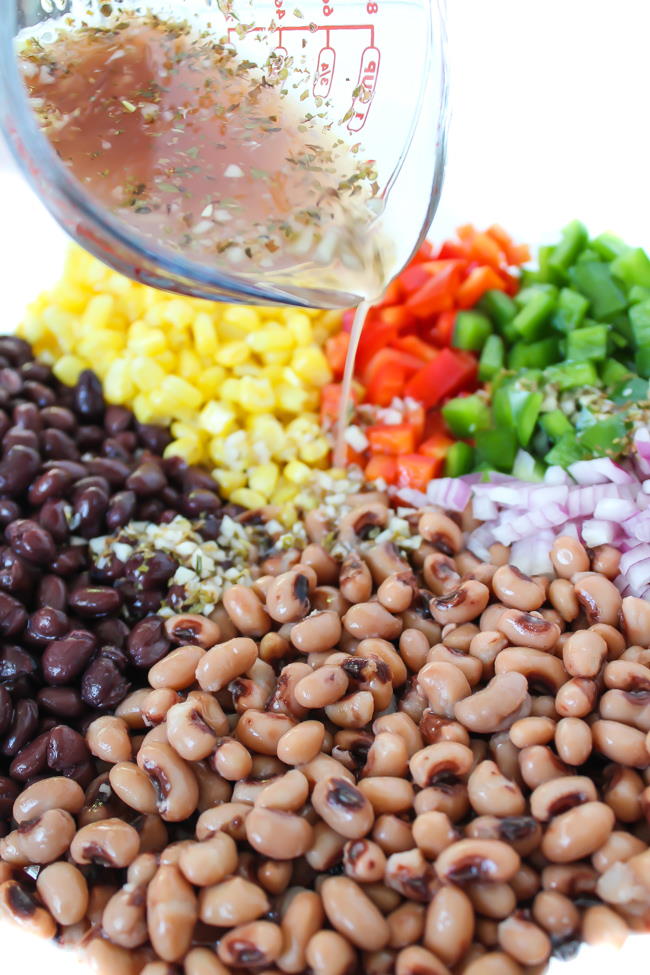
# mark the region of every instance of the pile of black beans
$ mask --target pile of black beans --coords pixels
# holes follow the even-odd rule
[[[129,409],[105,404],[100,382],[92,372],[83,372],[74,388],[58,383],[48,365],[35,361],[30,346],[20,338],[0,336],[0,810],[0,836],[5,834],[14,798],[24,784],[44,775],[66,775],[85,787],[96,774],[83,734],[96,713],[114,709],[134,685],[142,684],[145,672],[171,648],[160,616],[156,615],[177,565],[170,555],[158,551],[142,565],[142,555],[122,564],[116,558],[99,571],[91,558],[87,540],[114,532],[133,519],[165,523],[180,513],[195,520],[205,538],[217,538],[223,511],[216,483],[205,471],[190,467],[178,458],[161,458],[170,438],[165,429],[138,423]]]

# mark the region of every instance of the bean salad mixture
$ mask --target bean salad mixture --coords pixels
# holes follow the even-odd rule
[[[496,227],[484,234],[467,227],[438,250],[427,244],[373,312],[361,353],[346,470],[328,469],[347,318],[319,328],[317,314],[214,306],[148,291],[76,252],[63,281],[29,311],[18,337],[0,336],[0,921],[57,944],[101,975],[530,975],[591,945],[618,947],[650,926],[650,440],[643,411],[648,398],[643,317],[650,306],[650,261],[608,235],[591,240],[574,224],[534,270],[515,271],[530,255]],[[546,324],[553,331],[553,360],[527,365]],[[79,336],[113,350],[95,375]],[[563,375],[588,377],[565,408]],[[256,382],[274,393],[259,408]],[[507,404],[510,426],[498,422]]]

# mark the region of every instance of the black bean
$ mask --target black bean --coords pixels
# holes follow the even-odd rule
[[[74,389],[73,407],[78,416],[86,420],[97,421],[103,419],[105,405],[101,383],[97,376],[91,370],[84,370],[80,375]]]
[[[47,765],[53,770],[62,772],[75,766],[80,766],[90,758],[90,753],[83,736],[65,725],[56,725],[49,734],[49,739],[47,749]]]
[[[107,656],[101,655],[92,662],[84,673],[81,684],[81,698],[88,706],[100,710],[113,708],[122,701],[129,691],[131,686],[130,682],[124,677],[116,663]]]
[[[17,518],[21,517],[21,509],[17,503],[8,499],[0,499],[0,526],[4,527],[6,525]]]
[[[69,593],[69,605],[83,618],[96,618],[106,616],[117,611],[121,604],[121,598],[119,592],[114,589],[104,586],[78,586]]]
[[[12,722],[4,739],[0,750],[5,756],[12,757],[16,755],[24,745],[33,738],[38,726],[38,707],[36,701],[29,698],[25,698],[16,702]]]
[[[25,490],[31,482],[39,469],[40,463],[40,456],[34,448],[17,445],[9,448],[0,461],[0,490],[3,494],[16,495]]]
[[[108,507],[105,517],[105,521],[108,529],[113,532],[124,526],[133,518],[136,508],[136,496],[134,491],[121,491],[114,495],[110,501]]]
[[[221,527],[224,515],[223,510],[218,514],[209,514],[203,518],[199,527],[198,532],[204,540],[217,540],[221,532]]]
[[[83,672],[89,662],[96,647],[96,637],[87,630],[73,630],[61,639],[53,640],[45,650],[41,662],[42,671],[45,682],[51,685],[67,685],[76,677]]]
[[[131,455],[135,453],[138,447],[138,438],[134,431],[128,430],[117,434],[114,438],[108,438],[114,443],[118,444]],[[109,456],[109,454],[103,450],[102,452],[107,456]]]
[[[128,448],[117,438],[109,437],[104,440],[101,446],[101,452],[103,456],[109,459],[116,459],[123,462],[128,462],[131,458],[133,452],[133,448]]]
[[[17,370],[10,367],[0,368],[0,386],[8,392],[12,396],[20,393],[23,387],[23,378]]]
[[[182,499],[182,495],[180,491],[170,485],[166,485],[160,493],[159,498],[167,508],[174,510],[174,515],[177,514],[181,507]]]
[[[64,407],[58,406],[48,406],[41,410],[40,414],[43,424],[47,427],[53,427],[68,433],[74,433],[77,427],[77,421],[72,411]]]
[[[15,336],[0,336],[0,353],[8,359],[14,366],[19,366],[33,359],[33,353],[31,347],[28,342]]]
[[[16,755],[9,768],[10,775],[15,779],[24,783],[47,770],[47,759],[49,742],[51,731],[47,730],[39,735],[23,747]]]
[[[43,734],[47,731],[49,731],[58,724],[61,723],[52,717],[41,716],[39,719],[38,732],[39,734]]]
[[[108,506],[108,496],[98,487],[87,487],[78,497],[73,507],[73,523],[75,532],[85,538],[97,537],[101,532],[104,516]]]
[[[145,521],[157,522],[165,507],[163,503],[156,499],[152,498],[139,503],[137,510],[137,519]]]
[[[15,554],[37,565],[50,565],[56,556],[56,547],[51,534],[44,528],[36,522],[30,519],[19,519],[6,527],[5,536]]]
[[[106,407],[104,418],[104,428],[108,436],[112,437],[131,428],[133,421],[133,413],[128,409],[118,405],[111,405]]]
[[[181,475],[181,480],[184,493],[188,494],[192,491],[197,490],[205,490],[217,494],[219,489],[217,483],[214,479],[208,472],[197,467],[188,467],[186,466]]]
[[[19,678],[31,678],[37,673],[38,667],[36,659],[21,647],[13,644],[1,644],[0,649],[0,681],[13,687]]]
[[[48,428],[41,434],[41,444],[45,456],[52,459],[63,459],[77,462],[80,458],[80,452],[74,440],[66,432],[53,428]]]
[[[15,446],[22,446],[31,448],[38,451],[40,447],[40,442],[38,433],[28,428],[14,425],[4,434],[2,445],[3,452],[7,452],[10,447]]]
[[[32,590],[36,580],[36,572],[34,568],[18,556],[9,547],[1,547],[0,552],[0,589],[16,594],[26,594]]]
[[[127,488],[134,490],[139,497],[147,497],[158,494],[167,482],[166,476],[158,463],[152,460],[145,460],[128,477],[126,483]]]
[[[127,618],[131,623],[135,623],[152,614],[157,613],[161,606],[163,598],[162,593],[154,590],[144,591],[139,592],[127,602],[126,611]]]
[[[103,477],[95,475],[88,475],[78,480],[74,485],[71,496],[71,500],[74,505],[87,489],[92,488],[96,488],[109,499],[111,492],[109,482]]]
[[[70,622],[65,612],[45,605],[31,614],[28,620],[24,638],[27,643],[33,646],[44,648],[52,641],[64,636],[70,630]]]
[[[88,472],[84,464],[74,461],[62,459],[58,460],[47,460],[43,465],[43,471],[55,468],[67,471],[75,481],[86,476]]]
[[[79,428],[76,435],[76,441],[79,448],[82,453],[98,450],[104,442],[105,434],[103,427],[96,425],[86,425]]]
[[[3,438],[10,427],[11,423],[7,415],[4,410],[0,410],[0,438]],[[5,391],[0,390],[0,394]]]
[[[86,554],[84,549],[80,546],[73,546],[59,552],[51,567],[53,572],[60,576],[67,577],[77,572],[86,565]]]
[[[14,636],[22,632],[27,622],[27,613],[23,605],[17,600],[5,592],[0,592],[0,636]]]
[[[53,498],[57,499],[66,496],[73,479],[69,473],[61,468],[56,467],[41,474],[31,485],[28,492],[28,499],[30,504],[36,507],[41,505],[46,501]]]
[[[132,661],[136,667],[149,668],[168,653],[172,643],[167,637],[164,630],[164,622],[162,618],[157,616],[152,616],[138,623],[131,632],[127,640],[127,650]]]
[[[98,623],[94,628],[94,632],[99,645],[110,645],[121,649],[125,646],[130,631],[128,626],[120,619],[116,618],[109,618]]]
[[[56,401],[56,395],[54,391],[39,381],[31,380],[24,382],[23,393],[27,398],[39,407],[44,408],[53,405]]]
[[[142,445],[156,455],[161,456],[166,448],[172,440],[170,433],[164,428],[156,425],[144,424],[136,423],[136,431]]]
[[[92,582],[103,584],[116,581],[124,576],[125,568],[125,564],[118,559],[115,555],[111,554],[103,562],[101,566],[95,564],[91,567],[90,574]]]
[[[164,588],[169,579],[173,576],[178,567],[178,563],[172,556],[160,551],[155,551],[149,555],[136,554],[129,559],[125,566],[125,577],[139,588],[146,590],[156,590]]]
[[[43,576],[39,583],[36,599],[38,607],[49,607],[59,610],[65,610],[67,606],[67,590],[64,581],[58,576],[52,574]]]
[[[28,380],[32,380],[43,383],[49,383],[52,379],[52,371],[50,367],[44,363],[33,361],[23,363],[20,367],[20,372],[24,379]]]
[[[118,460],[99,457],[95,457],[86,461],[86,467],[89,473],[105,477],[106,479],[113,488],[122,488],[126,480],[130,473],[130,467],[125,463]]]
[[[36,697],[37,702],[41,711],[46,711],[59,718],[76,719],[84,713],[85,709],[79,693],[75,687],[47,687],[39,690]]]
[[[11,817],[13,804],[18,795],[20,790],[18,786],[10,779],[5,776],[0,775],[0,816],[7,819]]]
[[[181,509],[182,513],[191,518],[195,518],[207,513],[213,513],[221,508],[221,501],[214,493],[205,489],[195,489],[181,499]]]
[[[0,735],[6,731],[11,722],[13,714],[13,705],[11,697],[9,693],[4,686],[0,683]],[[0,681],[2,678],[0,675]]]

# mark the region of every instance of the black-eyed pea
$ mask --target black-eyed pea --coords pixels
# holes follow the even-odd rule
[[[466,652],[452,649],[448,646],[444,644],[436,644],[428,651],[426,659],[426,663],[437,661],[441,661],[452,664],[462,671],[471,687],[473,687],[481,680],[483,672],[483,666],[480,660]]]
[[[276,779],[270,784],[263,788],[255,800],[255,805],[264,808],[295,811],[301,808],[307,800],[309,793],[309,783],[305,776],[297,769],[292,769],[285,774]]]
[[[339,588],[342,595],[352,605],[367,602],[372,592],[372,578],[370,570],[367,565],[358,554],[353,553],[344,559],[340,569],[339,582]]]
[[[395,975],[450,975],[450,969],[433,953],[420,945],[412,945],[400,951],[395,961]]]
[[[564,644],[562,653],[564,664],[568,673],[572,676],[579,677],[593,678],[597,676],[607,656],[607,645],[602,637],[590,630],[578,630],[570,635],[568,639]]]
[[[454,741],[440,741],[435,744],[427,746],[412,756],[409,763],[410,772],[415,783],[422,788],[433,785],[440,781],[447,781],[451,775],[455,779],[460,779],[467,775],[472,767],[473,759],[472,750],[465,745]]]
[[[480,632],[500,632],[498,626],[498,622],[503,612],[506,608],[501,602],[491,602],[481,615],[479,622],[479,628]]]
[[[569,579],[558,578],[553,580],[550,584],[549,589],[549,600],[554,609],[559,613],[566,622],[571,622],[577,618],[580,612],[580,605],[578,602],[574,587]]]
[[[317,814],[334,830],[341,835],[351,839],[356,839],[366,836],[372,828],[375,818],[372,804],[361,789],[347,780],[334,776],[330,776],[316,782],[312,795],[312,805]]]
[[[603,576],[612,581],[619,575],[620,569],[621,552],[613,546],[608,544],[603,544],[593,548],[591,552],[591,570]]]
[[[72,779],[61,776],[56,776],[32,783],[19,794],[13,804],[12,815],[16,822],[20,824],[34,819],[51,809],[60,809],[75,815],[81,811],[85,800],[84,792],[80,785]]]
[[[220,961],[214,952],[211,948],[192,948],[185,957],[183,962],[184,968],[183,967],[184,975],[230,975],[229,971]]]
[[[272,666],[268,663],[258,658],[244,676],[240,676],[229,683],[228,690],[231,696],[235,711],[240,714],[249,708],[258,709],[263,709],[276,688],[277,678]]]
[[[290,638],[292,645],[300,652],[306,654],[317,652],[323,652],[336,646],[340,639],[342,630],[340,616],[332,610],[316,610],[292,627]]]
[[[486,760],[478,763],[469,776],[467,783],[469,800],[474,811],[480,815],[489,813],[501,817],[522,816],[526,809],[526,801],[517,783],[504,776],[496,763],[490,760]]]
[[[454,709],[455,718],[471,732],[482,734],[506,730],[517,720],[529,714],[530,700],[526,678],[516,671],[496,675],[485,688],[457,702]]]
[[[551,953],[552,947],[550,939],[543,929],[529,919],[526,913],[519,911],[499,923],[498,930],[498,943],[503,950],[523,965],[540,965],[547,961]]]
[[[506,843],[522,857],[530,855],[539,845],[542,835],[541,826],[532,816],[520,816],[499,818],[492,815],[483,815],[470,820],[465,829],[465,835],[469,838],[480,838],[500,840]]]
[[[359,641],[357,647],[350,651],[353,656],[383,662],[389,670],[388,678],[394,687],[399,687],[405,683],[408,677],[408,671],[401,657],[395,650],[393,644],[387,640],[378,638],[367,638]]]
[[[541,873],[542,888],[546,890],[554,890],[574,899],[582,895],[591,895],[595,892],[598,880],[598,874],[594,868],[584,862],[575,864],[565,865],[554,864],[544,867]]]
[[[581,859],[592,854],[603,845],[611,833],[614,825],[615,817],[611,808],[603,803],[596,801],[587,801],[553,818],[542,840],[541,851],[549,861],[556,863],[566,863]]]
[[[294,691],[297,702],[307,710],[318,710],[333,704],[345,695],[348,687],[348,678],[343,668],[336,666],[330,666],[326,665],[319,668],[303,678],[297,683]]]
[[[369,568],[376,586],[380,585],[389,575],[410,571],[409,563],[400,553],[395,543],[388,541],[373,544],[364,550],[363,556]]]
[[[405,628],[399,638],[399,652],[401,657],[410,671],[417,673],[424,665],[428,653],[430,648],[429,642],[424,633],[419,630],[411,628]]]
[[[136,820],[137,828],[140,839],[140,854],[162,849],[168,841],[168,831],[161,817],[156,814],[145,814]]]
[[[645,741],[646,737],[644,733],[637,729],[623,724],[617,721],[603,720],[597,720],[591,726],[594,749],[615,763],[645,770],[650,764],[650,756]]]
[[[390,640],[398,639],[403,627],[401,619],[387,610],[378,602],[369,601],[355,604],[348,609],[342,619],[343,626],[350,635],[360,640],[375,638]]]
[[[383,880],[386,868],[386,856],[379,845],[368,839],[347,840],[343,850],[343,863],[346,876],[360,883],[378,882]]]
[[[605,767],[603,777],[602,797],[614,811],[617,819],[625,823],[635,823],[644,815],[648,806],[646,793],[644,789],[644,782],[639,773],[630,768],[620,765],[613,764]]]
[[[458,840],[440,853],[435,863],[436,872],[442,881],[460,885],[471,882],[508,882],[520,867],[520,857],[509,845],[499,840],[469,838]]]
[[[558,714],[562,717],[574,717],[581,718],[587,716],[593,710],[598,692],[597,682],[589,678],[573,677],[561,686],[555,695],[555,706]]]
[[[475,579],[467,579],[460,584],[457,589],[440,596],[434,596],[430,601],[429,607],[432,616],[439,624],[443,625],[451,623],[460,624],[466,623],[480,616],[485,609],[489,601],[490,593],[488,587]]]
[[[91,886],[89,890],[89,899],[86,918],[92,925],[100,926],[104,909],[111,898],[120,889],[114,885],[99,883]]]
[[[306,777],[312,788],[322,779],[330,777],[337,777],[342,778],[353,784],[355,783],[355,777],[344,765],[335,758],[325,753],[321,753],[309,762],[299,766],[300,770]]]
[[[346,657],[339,662],[341,668],[349,680],[354,691],[369,691],[373,697],[375,710],[382,711],[390,705],[393,697],[393,687],[391,669],[382,657],[374,655],[362,656],[357,648],[355,655]]]
[[[284,972],[295,975],[304,969],[307,962],[306,956],[308,943],[323,927],[324,913],[320,896],[315,891],[305,890],[298,890],[292,898],[282,915],[281,926],[283,937],[283,950],[277,961],[278,967]]]
[[[218,883],[229,874],[234,873],[238,860],[238,852],[234,841],[226,832],[220,832],[201,842],[189,843],[180,850],[178,861],[178,866],[185,878],[194,886],[205,887]]]
[[[88,904],[88,887],[84,875],[74,864],[62,861],[46,865],[39,873],[36,883],[38,893],[44,905],[58,924],[67,926],[79,923],[85,916]]]
[[[443,661],[433,661],[426,664],[417,676],[417,687],[424,696],[432,712],[448,718],[454,718],[456,704],[471,695],[471,687],[467,679],[461,670],[453,664]]]
[[[146,886],[154,876],[158,866],[158,856],[152,852],[145,852],[138,855],[129,866],[127,870],[127,883],[137,886]]]
[[[545,591],[542,585],[521,572],[513,565],[502,565],[497,568],[492,577],[492,589],[494,594],[505,606],[527,612],[538,609],[545,601]]]
[[[308,566],[302,565],[277,575],[270,585],[266,597],[266,611],[273,620],[282,624],[296,622],[307,616],[310,611],[310,594],[317,584],[316,573]]]
[[[215,747],[209,761],[210,766],[220,776],[228,781],[238,781],[249,776],[252,768],[252,759],[249,751],[240,742],[233,738],[227,737],[217,739]]]
[[[389,946],[394,949],[400,949],[420,941],[424,930],[425,914],[425,905],[410,901],[406,901],[390,913],[386,918],[390,931]]]
[[[468,965],[462,969],[462,975],[523,975],[523,971],[520,965],[509,955],[504,952],[498,951],[488,951],[469,961]]]
[[[335,725],[345,728],[362,728],[371,722],[375,708],[374,699],[371,691],[358,691],[358,692],[346,695],[334,703],[325,707],[327,718]]]
[[[450,623],[443,627],[442,634],[442,644],[446,647],[453,651],[461,652],[466,655],[468,652],[472,639],[480,633],[478,626],[474,623],[467,622],[462,624],[456,624]]]
[[[372,832],[372,838],[380,847],[386,855],[405,852],[413,848],[414,844],[411,828],[409,823],[393,814],[382,814],[377,817]]]
[[[379,716],[373,723],[372,730],[375,735],[385,732],[395,733],[402,738],[406,746],[409,757],[423,747],[423,741],[417,725],[406,713],[399,712]]]
[[[13,879],[9,879],[0,885],[0,919],[10,923],[18,927],[26,934],[46,939],[53,939],[57,930],[57,926],[51,914],[42,907],[26,888]]]
[[[246,838],[253,849],[267,857],[288,860],[303,856],[313,843],[313,828],[307,820],[296,814],[282,810],[255,806],[245,820]]]
[[[357,954],[349,940],[337,932],[330,930],[320,930],[310,938],[305,949],[305,959],[313,975],[347,975],[355,970],[357,962]]]
[[[414,802],[414,808],[416,815],[433,810],[441,811],[448,815],[451,821],[455,823],[464,818],[470,809],[466,783],[462,782],[444,783],[439,785],[427,787],[416,794]]]
[[[435,891],[439,887],[439,883],[431,864],[423,855],[422,851],[415,847],[409,850],[396,852],[390,855],[386,863],[384,882],[388,887],[410,900],[428,903]]]
[[[222,830],[235,840],[239,842],[245,841],[246,837],[245,820],[252,810],[252,805],[239,802],[225,802],[215,807],[205,810],[198,818],[196,826],[196,838],[200,841],[207,840]]]
[[[377,592],[377,598],[380,604],[391,613],[402,613],[408,609],[417,590],[417,584],[414,574],[410,571],[390,574],[380,585]]]
[[[613,660],[618,659],[624,652],[628,644],[625,637],[621,631],[615,626],[603,623],[596,623],[589,627],[590,631],[598,633],[606,642],[608,649],[608,659]]]
[[[412,823],[413,838],[416,845],[424,854],[428,858],[433,860],[445,849],[460,838],[459,834],[452,824],[449,818],[444,812],[433,810],[418,815]]]
[[[326,878],[321,885],[320,891],[326,916],[334,928],[356,946],[367,951],[377,951],[383,949],[389,941],[390,933],[387,921],[360,886],[348,877],[339,876]]]
[[[505,609],[499,617],[496,628],[515,646],[522,646],[545,651],[552,650],[560,636],[560,628],[556,623],[548,621],[539,613],[529,613],[514,609]]]
[[[506,638],[497,630],[481,629],[477,635],[473,637],[469,647],[469,655],[481,662],[483,680],[490,680],[494,675],[495,661],[500,652],[509,644]]]
[[[515,910],[517,899],[513,889],[508,883],[484,883],[478,882],[466,886],[465,891],[470,900],[475,911],[485,917],[495,920],[501,920],[509,915]]]
[[[295,688],[297,684],[303,677],[308,676],[313,672],[313,668],[308,662],[298,660],[283,666],[278,676],[275,690],[264,706],[265,711],[276,714],[284,714],[294,718],[302,718],[306,716],[307,712],[297,701],[295,697]]]
[[[225,590],[223,597],[223,605],[227,613],[237,630],[244,636],[260,638],[272,628],[271,620],[256,592],[251,587],[237,584]]]
[[[511,647],[503,650],[499,653],[495,661],[495,675],[513,672],[523,675],[530,683],[532,689],[556,694],[569,677],[561,659],[549,652],[527,647]]]
[[[421,513],[418,523],[418,532],[426,541],[430,542],[438,549],[446,555],[451,556],[461,551],[463,544],[463,534],[458,524],[449,517],[439,508]]]
[[[450,967],[455,965],[465,953],[474,936],[474,908],[466,893],[459,888],[451,885],[445,885],[435,893],[427,909],[423,939],[425,946]]]
[[[185,879],[176,865],[162,865],[148,886],[146,899],[149,939],[155,951],[164,961],[171,962],[180,960],[187,952],[191,943],[198,914],[198,901],[191,886]]]
[[[593,780],[585,776],[567,775],[544,782],[534,789],[530,797],[530,807],[532,815],[543,823],[581,804],[596,801],[598,796]]]
[[[604,844],[591,856],[591,861],[596,870],[601,874],[617,863],[623,863],[643,852],[647,849],[647,844],[634,834],[620,830],[614,830]]]
[[[282,861],[269,858],[261,862],[258,867],[256,873],[256,879],[266,892],[274,896],[278,896],[284,893],[288,888],[292,878],[293,868],[293,861]]]
[[[611,625],[616,625],[622,608],[622,598],[616,586],[609,580],[603,576],[595,573],[588,573],[574,581],[574,586],[576,597],[586,616],[589,624],[604,623]]]
[[[176,643],[187,644],[195,644],[204,649],[211,647],[221,638],[221,630],[217,621],[198,614],[185,613],[170,617],[165,623],[165,630],[168,637]]]
[[[520,750],[513,744],[507,731],[494,733],[489,740],[489,752],[503,775],[522,786],[523,782],[520,772],[519,763],[519,756]]]
[[[591,726],[581,718],[566,717],[558,721],[555,727],[554,741],[558,755],[562,761],[569,765],[578,766],[586,762],[593,748]]]
[[[400,777],[405,775],[408,767],[408,751],[404,740],[400,735],[390,732],[380,732],[373,740],[367,753],[363,773],[364,777],[386,776],[391,777]]]
[[[380,951],[363,953],[363,967],[364,975],[393,975],[396,956],[396,952],[388,947]]]
[[[289,641],[278,633],[273,631],[264,635],[259,642],[259,659],[272,664],[274,662],[282,659],[290,654],[290,645]]]
[[[422,570],[426,586],[436,595],[439,596],[456,589],[462,580],[455,562],[452,558],[437,550],[426,555],[422,566]]]
[[[558,722],[558,717],[555,707],[555,701],[553,696],[549,694],[543,694],[533,697],[531,712],[531,716],[538,717],[546,717]]]
[[[338,580],[339,574],[339,565],[336,561],[323,546],[315,543],[310,543],[304,548],[301,554],[300,563],[309,566],[316,573],[318,585],[335,585]]]
[[[581,934],[584,942],[588,945],[600,948],[607,946],[620,950],[631,932],[623,918],[616,911],[602,904],[588,906],[582,917]]]
[[[621,603],[622,628],[626,636],[628,645],[637,645],[644,648],[650,647],[650,607],[647,600],[627,595]]]
[[[201,921],[212,926],[232,928],[257,919],[268,912],[270,905],[265,891],[258,885],[238,876],[234,876],[200,890],[198,914]]]
[[[198,783],[190,765],[185,762],[170,745],[162,742],[149,742],[142,745],[137,756],[137,763],[140,769],[148,775],[156,791],[158,812],[164,820],[175,822],[181,821],[191,815],[197,807],[199,795]]]
[[[200,660],[196,668],[196,680],[204,691],[216,692],[221,690],[237,677],[243,675],[252,667],[258,656],[257,646],[253,640],[247,637],[239,637],[213,646]]]
[[[515,746],[520,749],[534,745],[544,745],[553,740],[556,732],[556,722],[550,718],[529,716],[514,723],[509,730],[509,738]]]
[[[314,871],[323,872],[329,870],[333,865],[341,861],[346,838],[333,830],[323,821],[318,821],[313,828],[312,842],[304,857],[308,864]]]
[[[569,769],[548,746],[531,746],[521,750],[519,754],[519,763],[522,779],[529,789],[533,790],[543,783],[561,776],[571,774]]]
[[[435,744],[442,741],[451,741],[460,743],[469,747],[470,743],[470,737],[467,731],[459,722],[436,714],[427,707],[423,712],[419,724],[419,728],[423,743],[427,745]]]
[[[179,691],[191,686],[195,681],[196,668],[206,652],[201,646],[190,644],[178,647],[152,666],[147,675],[149,683],[153,689],[167,688]]]
[[[158,725],[165,721],[167,713],[172,706],[180,701],[181,697],[177,692],[170,688],[159,688],[150,691],[142,703],[142,714],[145,725],[150,728]]]
[[[270,965],[278,958],[281,953],[283,944],[282,932],[279,926],[269,921],[257,920],[233,929],[220,939],[217,950],[219,957],[228,967],[238,969],[252,967],[257,970]]]
[[[155,813],[157,809],[157,798],[156,791],[149,776],[132,761],[118,763],[112,766],[109,773],[109,779],[112,790],[126,805],[140,813],[148,815]]]
[[[119,819],[113,818],[92,823],[83,827],[76,833],[70,845],[70,855],[76,863],[84,865],[93,863],[105,867],[128,867],[140,851],[140,838],[134,827]]]
[[[102,918],[102,930],[110,941],[124,948],[133,949],[142,945],[148,940],[148,933],[146,915],[146,888],[127,885],[114,894],[105,906]]]
[[[86,740],[91,753],[96,757],[110,764],[115,764],[122,761],[129,761],[132,757],[132,744],[128,732],[128,727],[122,719],[113,716],[103,715],[91,722],[86,733]]]
[[[58,809],[49,809],[34,819],[24,822],[4,839],[0,848],[0,856],[19,865],[18,859],[11,855],[11,846],[14,845],[19,855],[25,858],[25,863],[42,864],[50,863],[60,858],[67,852],[76,831],[75,819],[68,812]]]
[[[249,751],[264,755],[277,756],[277,745],[280,738],[296,724],[295,720],[289,716],[281,713],[265,712],[251,709],[239,717],[235,731],[237,738]]]
[[[319,754],[324,740],[325,730],[323,723],[319,721],[313,720],[302,722],[298,725],[290,729],[278,739],[277,750],[278,758],[286,765],[300,765],[313,759]]]
[[[574,538],[570,536],[560,536],[555,539],[551,548],[550,555],[556,574],[559,578],[569,579],[577,573],[589,571],[590,563],[588,554],[584,547]]]

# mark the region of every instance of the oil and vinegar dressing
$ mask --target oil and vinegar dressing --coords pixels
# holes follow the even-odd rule
[[[195,32],[188,24],[164,21],[153,14],[123,16],[108,27],[74,25],[47,43],[29,38],[18,51],[25,83],[40,125],[62,161],[98,206],[110,211],[133,233],[200,262],[255,280],[314,282],[363,299],[356,313],[344,377],[334,463],[345,464],[345,432],[356,348],[369,303],[381,294],[389,278],[389,252],[380,230],[371,227],[381,203],[374,164],[359,158],[359,146],[350,147],[325,121],[326,113],[301,112],[300,105],[308,96],[309,79],[272,53],[261,67],[239,57],[227,40]]]

